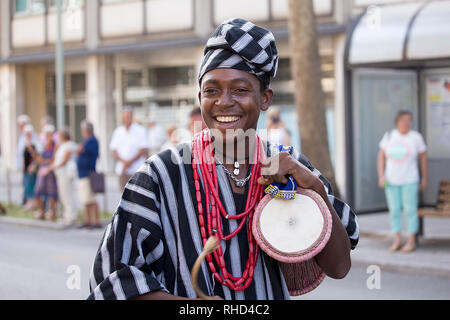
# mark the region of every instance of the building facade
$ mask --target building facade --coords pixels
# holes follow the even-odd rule
[[[207,38],[222,21],[234,17],[245,18],[271,29],[276,37],[280,53],[280,71],[272,86],[275,92],[274,105],[279,106],[292,134],[294,146],[299,144],[290,68],[290,52],[287,27],[288,1],[282,0],[64,0],[63,33],[65,53],[65,95],[66,121],[76,139],[80,140],[78,125],[84,117],[93,122],[101,147],[99,169],[111,173],[114,165],[108,146],[113,130],[120,122],[120,110],[123,105],[135,106],[137,118],[144,123],[153,118],[162,125],[175,124],[181,128],[187,124],[187,116],[196,104],[198,86],[196,77],[203,54],[203,48]],[[16,169],[17,115],[24,113],[29,114],[36,129],[40,131],[40,119],[47,114],[56,117],[55,98],[55,69],[56,15],[55,0],[17,0],[13,1],[0,1],[0,135],[2,167]],[[351,174],[347,160],[345,84],[346,69],[344,61],[348,37],[347,32],[352,22],[371,5],[381,5],[424,1],[344,0],[313,0],[317,17],[323,76],[322,82],[326,97],[330,145],[338,183],[345,198],[348,178]]]

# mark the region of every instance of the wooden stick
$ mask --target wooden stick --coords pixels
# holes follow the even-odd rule
[[[200,269],[201,265],[201,264],[207,255],[208,254],[213,252],[219,245],[219,240],[215,237],[210,237],[207,241],[205,245],[203,250],[197,259],[193,267],[191,274],[191,281],[194,289],[200,299],[205,300],[212,300],[212,297],[205,295],[199,287],[198,284],[198,273]]]

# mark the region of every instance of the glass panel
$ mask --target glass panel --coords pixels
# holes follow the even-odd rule
[[[432,75],[427,76],[425,80],[427,113],[427,132],[428,154],[430,158],[443,159],[450,159],[450,71],[449,73]]]
[[[181,66],[177,67],[158,67],[149,69],[149,83],[150,87],[164,87],[180,85],[188,85],[193,84],[195,77],[195,70],[194,66]]]
[[[288,58],[282,58],[279,60],[279,64],[277,74],[275,78],[274,77],[274,82],[283,81],[287,81],[292,80],[290,59]]]
[[[124,71],[125,74],[126,84],[127,87],[141,87],[143,83],[143,76],[142,71]]]
[[[76,105],[75,108],[75,117],[74,121],[75,125],[75,136],[73,137],[77,143],[81,143],[83,140],[81,133],[80,125],[81,121],[85,120],[86,118],[86,106],[84,105]]]
[[[401,72],[360,70],[355,72],[353,81],[354,91],[354,122],[353,126],[354,154],[354,169],[353,176],[354,182],[355,210],[371,210],[385,208],[385,198],[383,190],[378,188],[377,157],[379,150],[378,146],[384,134],[388,131],[394,129],[394,120],[396,113],[400,110],[408,110],[413,113],[414,123],[417,124],[418,113],[417,102],[417,75],[413,72]],[[414,129],[418,130],[416,125]]]
[[[63,0],[62,4],[64,9],[69,8],[79,8],[84,6],[84,4],[85,0]],[[50,0],[50,7],[56,7],[57,5],[57,0]]]
[[[86,78],[84,73],[80,73],[78,74],[71,74],[70,77],[71,92],[74,93],[84,92],[86,89]]]
[[[28,4],[28,0],[15,0],[15,12],[17,13],[26,12],[27,10]]]
[[[45,10],[45,0],[31,0],[31,4],[30,9],[31,12],[44,12]]]

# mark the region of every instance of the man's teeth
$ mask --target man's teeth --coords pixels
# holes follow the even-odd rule
[[[227,116],[225,117],[216,117],[217,121],[225,123],[229,123],[238,121],[240,118],[241,117],[233,116]]]

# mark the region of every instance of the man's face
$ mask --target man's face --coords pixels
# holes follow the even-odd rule
[[[256,77],[246,72],[234,69],[214,69],[205,74],[202,80],[199,96],[203,119],[209,129],[219,131],[226,140],[226,134],[239,129],[245,132],[250,129],[256,129],[260,111],[269,109],[273,94],[272,89],[267,89],[261,93],[260,82]]]
[[[131,124],[133,120],[133,115],[132,111],[128,110],[122,112],[122,123],[126,126],[132,125]]]
[[[81,134],[84,139],[85,139],[89,138],[90,134],[88,130],[86,130],[86,129],[82,124],[80,127]]]

